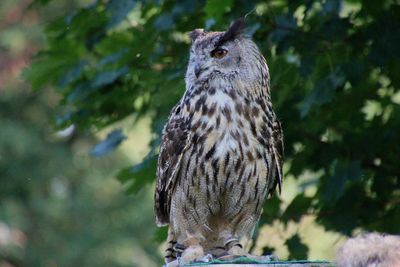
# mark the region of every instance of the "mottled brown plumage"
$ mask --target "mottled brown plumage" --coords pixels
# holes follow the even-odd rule
[[[158,163],[155,202],[156,221],[159,226],[169,224],[169,245],[166,252],[166,262],[172,261],[181,254],[184,262],[192,261],[206,253],[221,248],[231,254],[245,254],[238,240],[251,234],[260,216],[263,202],[266,196],[273,193],[277,185],[281,189],[283,153],[283,138],[281,126],[272,109],[269,85],[269,74],[266,61],[252,41],[241,34],[242,22],[236,22],[225,32],[205,32],[197,29],[190,35],[193,41],[186,79],[186,92],[178,104],[174,107],[164,128]]]

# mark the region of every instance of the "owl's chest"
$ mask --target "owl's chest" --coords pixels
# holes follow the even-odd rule
[[[190,130],[194,143],[201,143],[203,150],[214,149],[215,156],[221,156],[230,151],[235,151],[239,152],[240,149],[254,150],[253,148],[259,145],[260,141],[258,137],[262,130],[266,130],[266,119],[262,117],[263,111],[261,106],[256,103],[252,103],[232,90],[231,91],[217,90],[209,90],[202,94],[196,95],[185,104],[185,111],[191,117]]]
[[[192,192],[196,192],[197,196],[205,200],[228,206],[241,206],[251,199],[250,188],[255,195],[264,196],[268,186],[268,178],[271,172],[271,158],[268,148],[268,138],[266,118],[263,112],[256,102],[251,103],[237,94],[220,90],[209,94],[199,94],[187,101],[184,110],[191,119],[190,126],[190,143],[183,157],[181,171],[183,185],[191,188]],[[211,206],[214,212],[218,211],[218,205]]]
[[[223,166],[225,172],[220,175],[226,175],[233,167],[235,172],[238,172],[239,166],[238,162],[257,168],[258,164],[261,171],[266,155],[266,148],[267,142],[264,142],[261,138],[262,131],[266,129],[265,119],[263,120],[263,115],[262,107],[258,106],[257,103],[252,103],[233,91],[215,90],[208,91],[208,92],[194,96],[191,100],[187,102],[185,109],[191,116],[190,132],[191,138],[191,154],[197,156],[197,163],[204,163],[206,165]],[[261,140],[264,144],[259,144]]]

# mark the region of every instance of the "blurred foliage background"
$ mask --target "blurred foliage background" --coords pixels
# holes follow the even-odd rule
[[[225,0],[189,1],[101,0],[52,0],[20,1],[2,0],[0,8],[0,266],[105,266],[154,266],[161,263],[159,248],[167,229],[155,230],[152,213],[152,194],[160,132],[171,108],[184,92],[184,76],[190,42],[186,33],[195,28],[210,30],[223,30],[235,19],[248,13],[246,34],[256,41],[270,65],[273,106],[283,124],[285,139],[285,178],[282,194],[266,201],[259,229],[250,245],[253,253],[274,253],[283,259],[332,259],[336,248],[347,236],[364,230],[399,233],[400,217],[400,1],[344,0],[305,1],[289,0],[259,1]],[[26,83],[18,77],[32,54],[36,54],[23,74]]]
[[[109,157],[94,159],[87,153],[101,136],[70,128],[63,131],[56,131],[51,121],[60,99],[55,92],[47,88],[33,93],[28,84],[20,79],[20,72],[29,61],[32,54],[45,44],[44,26],[50,21],[85,4],[78,1],[58,1],[41,8],[29,8],[30,1],[0,0],[0,257],[0,266],[4,267],[107,266],[158,266],[162,258],[153,250],[159,244],[153,241],[154,226],[152,212],[152,198],[149,187],[133,197],[123,193],[123,186],[113,177],[119,169],[140,159],[140,154],[148,150],[146,145],[148,138],[141,128],[130,131],[130,137],[143,141],[129,154],[122,151]]]

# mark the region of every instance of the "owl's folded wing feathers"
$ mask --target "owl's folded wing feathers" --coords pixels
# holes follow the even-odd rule
[[[278,119],[276,119],[273,124],[272,139],[272,143],[271,145],[276,168],[275,170],[273,186],[271,188],[269,192],[269,194],[273,194],[276,188],[276,185],[278,185],[278,190],[280,194],[281,190],[283,175],[283,167],[284,149],[283,136],[281,124]]]
[[[164,128],[158,160],[155,197],[155,207],[154,205],[156,221],[158,226],[169,224],[169,218],[171,199],[175,186],[183,155],[189,143],[188,120],[180,115],[180,106],[179,104],[173,108],[167,123]]]

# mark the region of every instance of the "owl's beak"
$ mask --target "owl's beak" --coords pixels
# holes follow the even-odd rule
[[[200,64],[196,64],[194,68],[194,73],[197,79],[199,77],[202,71],[202,68]]]

